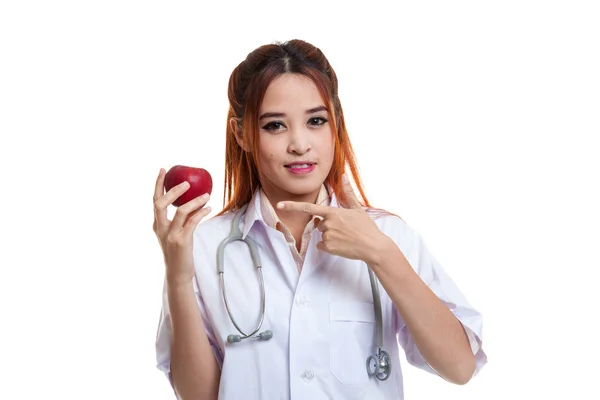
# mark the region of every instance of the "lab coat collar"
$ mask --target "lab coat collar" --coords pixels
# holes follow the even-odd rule
[[[249,203],[244,217],[244,225],[242,231],[242,237],[244,240],[252,228],[256,221],[260,221],[266,225],[260,209],[260,189],[257,189],[254,193],[252,198]],[[328,185],[327,188],[330,195],[330,207],[338,207],[338,202],[332,187]]]

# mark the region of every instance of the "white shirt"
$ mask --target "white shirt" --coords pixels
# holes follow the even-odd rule
[[[312,231],[301,272],[297,268],[283,233],[268,226],[262,217],[259,194],[257,190],[242,219],[241,228],[244,236],[250,236],[256,243],[261,257],[266,299],[265,317],[260,331],[271,330],[274,337],[267,341],[247,339],[235,344],[227,344],[228,334],[239,334],[229,317],[223,300],[217,268],[217,247],[230,234],[233,212],[200,223],[194,234],[193,250],[196,273],[194,287],[208,337],[221,370],[219,399],[276,400],[323,399],[403,399],[403,381],[400,363],[403,349],[409,363],[428,372],[436,374],[420,354],[402,318],[380,283],[379,288],[383,318],[383,348],[392,357],[392,374],[385,382],[367,376],[366,359],[375,352],[375,318],[373,299],[367,267],[364,262],[342,258],[317,250],[316,245],[321,239],[321,231]],[[450,309],[463,325],[476,358],[476,375],[488,360],[482,348],[482,316],[470,304],[428,249],[421,235],[396,216],[388,215],[374,219],[379,228],[397,244],[412,267],[429,287]],[[237,240],[226,247],[224,261],[226,295],[234,318],[244,332],[252,332],[258,323],[260,314],[260,283],[246,244]],[[165,373],[170,383],[170,350],[171,332],[168,304],[165,287],[156,343],[157,367]],[[338,207],[337,198],[332,194],[330,206]]]

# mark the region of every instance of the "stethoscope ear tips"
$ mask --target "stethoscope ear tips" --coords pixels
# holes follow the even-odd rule
[[[260,340],[268,340],[272,338],[273,336],[273,335],[272,331],[268,330],[265,331],[260,333],[258,336]]]
[[[227,342],[231,344],[232,343],[236,343],[241,341],[241,339],[240,335],[229,334],[227,338]]]
[[[243,338],[246,339],[250,338],[254,339],[263,340],[270,340],[273,336],[273,334],[271,330],[267,330],[262,332],[255,336],[244,336]],[[240,335],[230,334],[227,338],[227,342],[230,344],[241,342],[242,338],[242,337]]]

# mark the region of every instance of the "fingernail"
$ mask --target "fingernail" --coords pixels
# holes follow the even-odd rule
[[[285,207],[284,203],[280,202],[279,202],[276,207],[279,209],[283,209]]]
[[[209,195],[210,194],[206,193],[201,196],[204,200],[205,199],[209,198]]]

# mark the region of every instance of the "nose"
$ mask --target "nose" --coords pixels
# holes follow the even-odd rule
[[[288,147],[288,152],[290,153],[302,155],[310,151],[311,147],[310,140],[310,134],[304,129],[301,128],[297,129],[290,130],[290,141]]]

